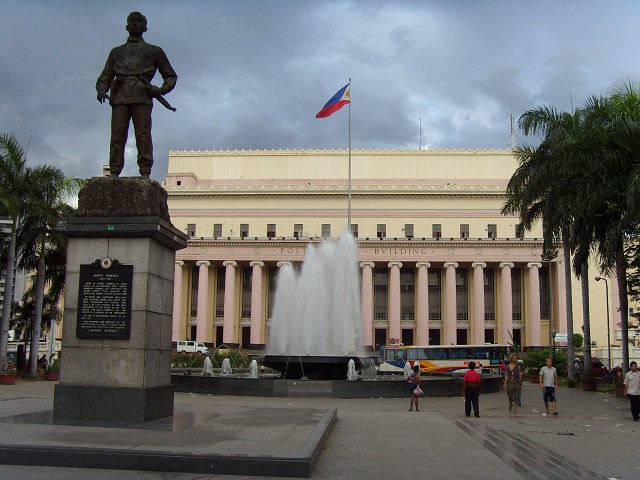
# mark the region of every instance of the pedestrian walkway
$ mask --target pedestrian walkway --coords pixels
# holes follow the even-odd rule
[[[186,422],[174,431],[146,429],[137,433],[137,442],[146,441],[137,448],[157,452],[160,458],[168,452],[228,452],[260,456],[259,447],[268,452],[279,449],[286,456],[306,442],[322,418],[335,409],[337,418],[311,473],[312,479],[415,479],[417,475],[432,479],[558,478],[567,479],[615,478],[622,479],[640,478],[640,460],[636,454],[640,424],[631,420],[627,401],[612,395],[562,388],[558,392],[558,416],[545,417],[541,390],[536,384],[524,384],[523,405],[516,416],[509,411],[505,392],[480,396],[480,418],[465,418],[463,397],[421,399],[420,412],[408,412],[410,398],[388,399],[272,398],[200,395],[179,392],[175,397],[175,410]],[[88,440],[112,447],[119,441],[122,447],[129,441],[120,429],[97,426],[63,425],[18,423],[10,419],[21,415],[26,420],[35,413],[52,410],[53,382],[35,381],[18,381],[15,386],[0,386],[0,445],[24,446],[33,442],[36,430],[40,444],[62,446],[71,450]],[[234,476],[104,469],[0,465],[0,478],[28,480],[37,479],[111,479],[126,480],[169,479],[188,480],[261,478],[256,475]],[[277,471],[267,472],[279,479]],[[201,427],[209,423],[218,428]]]

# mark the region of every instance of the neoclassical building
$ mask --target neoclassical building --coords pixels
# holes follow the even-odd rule
[[[361,282],[361,310],[365,345],[375,348],[396,339],[408,345],[507,343],[524,347],[549,345],[551,334],[567,332],[563,249],[552,261],[542,260],[542,230],[523,231],[515,216],[502,216],[500,210],[505,201],[505,187],[517,164],[510,150],[358,150],[351,152],[351,173],[348,150],[238,150],[230,151],[170,151],[166,187],[172,224],[189,235],[187,248],[176,253],[173,340],[193,339],[215,345],[230,344],[259,349],[267,345],[278,271],[283,262],[302,262],[308,247],[338,236],[347,228],[350,209],[351,230],[357,240]],[[606,346],[605,290],[591,278],[592,338]],[[574,332],[582,325],[579,281],[573,279]],[[612,331],[618,321],[616,283],[610,281]]]

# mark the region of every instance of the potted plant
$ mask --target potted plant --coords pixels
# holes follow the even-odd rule
[[[45,372],[44,376],[45,380],[52,381],[58,381],[60,373],[60,363],[59,359],[56,359],[48,366]]]
[[[615,391],[616,397],[624,398],[624,373],[622,368],[620,366],[613,368],[613,378],[615,386]]]
[[[15,383],[16,373],[16,368],[14,364],[10,360],[6,359],[6,364],[0,367],[0,385],[12,385]]]

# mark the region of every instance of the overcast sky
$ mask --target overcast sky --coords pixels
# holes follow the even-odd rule
[[[400,0],[255,0],[111,1],[99,3],[80,0],[0,0],[0,132],[13,134],[26,147],[30,164],[55,164],[68,175],[84,178],[100,175],[103,163],[108,163],[110,107],[96,101],[95,83],[111,48],[126,42],[126,15],[137,9],[149,19],[145,41],[163,47],[179,77],[175,90],[166,97],[178,110],[175,114],[156,104],[153,115],[154,165],[151,177],[161,182],[167,173],[168,150],[213,149],[287,149],[348,148],[348,108],[322,120],[314,117],[328,99],[352,78],[352,148],[507,148],[509,140],[511,113],[516,119],[527,109],[548,103],[566,111],[583,103],[590,94],[605,94],[612,85],[622,81],[640,81],[640,2],[630,1]],[[137,175],[132,129],[123,175]],[[153,84],[162,84],[158,74]]]

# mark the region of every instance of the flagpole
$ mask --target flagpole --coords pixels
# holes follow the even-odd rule
[[[352,199],[351,188],[351,174],[352,176],[351,169],[351,98],[350,91],[351,77],[349,80],[349,103],[348,136],[348,154],[349,158],[348,167],[348,228],[351,233],[352,232],[351,215],[351,203]]]

